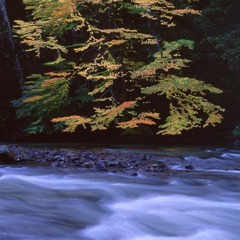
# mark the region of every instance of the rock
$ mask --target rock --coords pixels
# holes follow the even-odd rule
[[[58,161],[54,161],[51,165],[53,167],[59,167],[59,162]]]
[[[129,159],[131,162],[136,161],[134,162],[139,161],[146,161],[147,159],[145,154],[135,154],[130,156],[129,155],[130,159]]]
[[[117,161],[112,161],[108,162],[107,166],[110,167],[115,167],[119,165],[119,162]]]
[[[64,161],[56,161],[52,163],[51,166],[54,167],[58,167],[65,168],[69,166],[69,165],[64,162]]]
[[[82,154],[81,154],[84,159],[91,159],[92,155],[92,153],[90,152],[82,152]]]
[[[5,145],[1,145],[0,148],[0,162],[6,164],[12,164],[17,162],[18,160],[14,153]]]
[[[57,155],[53,157],[53,161],[65,161],[65,160],[64,156],[58,155]]]
[[[24,163],[30,162],[31,164],[34,162],[45,165],[55,167],[66,168],[73,167],[82,168],[95,169],[99,171],[112,172],[123,172],[133,176],[146,173],[154,174],[158,172],[162,172],[168,169],[164,162],[159,160],[161,160],[164,158],[150,155],[151,154],[138,154],[101,151],[102,152],[90,151],[80,151],[65,149],[57,150],[45,149],[47,148],[41,149],[28,148],[17,146],[0,146],[0,163],[12,163],[17,162],[17,158],[21,159],[21,164],[25,159]],[[191,169],[191,166],[185,164],[182,166],[186,166],[186,169]],[[5,155],[3,160],[4,153]]]
[[[75,158],[77,159],[72,159],[72,162],[76,164],[77,166],[81,166],[84,162],[84,160],[83,159]]]
[[[69,166],[63,161],[59,161],[57,165],[57,167],[64,167],[62,168]]]
[[[157,168],[159,167],[159,164],[155,163],[157,164],[151,164],[150,167]]]
[[[121,168],[127,168],[128,164],[126,162],[122,161],[120,162],[119,162],[118,166]]]
[[[97,160],[99,158],[94,154],[92,154],[89,156],[91,160]]]
[[[154,163],[149,165],[148,167],[148,171],[151,172],[161,172],[165,170],[166,168],[166,167],[164,163],[160,162],[161,163]]]
[[[185,169],[189,169],[190,170],[194,169],[193,165],[189,164],[190,165],[186,165],[185,168]]]
[[[138,173],[136,172],[131,172],[130,175],[133,176],[138,176]]]
[[[75,157],[75,153],[70,151],[67,151],[66,155],[65,153],[66,157],[72,158]]]
[[[142,161],[146,161],[147,159],[145,154],[143,154],[141,159]]]
[[[87,168],[91,168],[95,167],[95,165],[93,161],[88,161],[84,163],[83,162],[82,167]]]
[[[107,171],[106,161],[102,160],[102,161],[97,162],[97,169],[98,169],[102,171]]]

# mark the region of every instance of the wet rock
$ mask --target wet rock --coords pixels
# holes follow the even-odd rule
[[[92,154],[89,156],[91,160],[97,160],[98,158],[96,155]]]
[[[129,168],[127,169],[131,170],[136,169],[135,166],[131,165],[127,167]]]
[[[53,150],[49,152],[49,156],[53,157],[57,155],[59,153],[55,150]]]
[[[57,155],[53,157],[53,161],[57,161],[55,160],[60,161],[65,161],[65,157],[63,156]]]
[[[63,167],[64,168],[68,166],[64,161],[59,161],[57,165],[57,167]]]
[[[157,164],[151,164],[150,167],[157,168],[159,167],[159,164],[155,163]]]
[[[82,167],[87,168],[91,168],[95,167],[95,165],[93,161],[88,161],[84,163],[83,162]]]
[[[73,160],[73,163],[78,167],[82,166],[84,162],[84,160],[82,159],[75,159],[77,160]]]
[[[141,158],[142,161],[146,161],[147,159],[145,154],[143,154]]]
[[[85,168],[91,169],[92,168],[96,169],[100,171],[115,172],[124,172],[130,175],[136,176],[136,174],[142,174],[146,173],[155,174],[165,171],[166,167],[162,157],[157,157],[150,154],[144,154],[140,153],[138,154],[102,151],[101,152],[93,150],[94,151],[79,150],[63,149],[59,150],[51,149],[38,149],[16,146],[11,146],[10,149],[13,149],[16,154],[17,158],[21,159],[21,163],[25,159],[31,159],[32,162],[49,166],[66,168],[70,167]]]
[[[122,161],[118,163],[118,166],[121,168],[127,168],[128,164],[125,162]]]
[[[150,172],[154,172],[155,169],[153,167],[149,167],[148,170]]]
[[[5,145],[1,145],[0,148],[0,162],[6,164],[12,164],[17,162],[18,160],[14,153],[15,152],[13,152]]]
[[[44,160],[47,162],[52,162],[53,161],[53,157],[48,155],[46,156],[44,156]],[[32,157],[32,159],[33,159],[33,158]]]
[[[98,169],[102,171],[107,171],[107,168],[106,161],[102,161],[104,160],[97,162],[97,169]]]
[[[147,168],[147,170],[150,172],[161,172],[165,170],[166,169],[166,165],[165,164],[161,162],[162,163],[158,163],[150,164]]]
[[[71,158],[75,157],[75,153],[69,151],[65,154],[66,156],[67,157]]]
[[[107,163],[107,166],[110,167],[115,167],[119,165],[119,162],[117,161],[109,161],[111,162]]]
[[[91,159],[92,155],[92,153],[90,152],[83,152],[82,155],[83,158],[87,159]]]
[[[186,164],[185,169],[192,170],[194,169],[193,165],[189,164],[190,165],[187,165]]]
[[[131,176],[138,176],[138,173],[136,172],[131,172]]]
[[[51,165],[53,167],[59,167],[59,162],[58,161],[54,161]]]
[[[53,161],[59,160],[58,159],[62,156],[59,155],[57,155],[53,157]]]

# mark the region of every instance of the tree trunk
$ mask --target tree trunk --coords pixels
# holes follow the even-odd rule
[[[5,0],[0,0],[0,59],[1,63],[0,68],[1,79],[0,84],[0,99],[5,100],[10,100],[14,98],[19,97],[24,80],[21,66],[18,53],[17,53],[9,20],[7,12]]]

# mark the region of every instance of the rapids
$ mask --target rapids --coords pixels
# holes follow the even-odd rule
[[[115,173],[105,173],[75,169],[61,169],[39,166],[7,166],[1,165],[0,170],[0,240],[163,240],[240,240],[240,171],[216,168],[193,171],[189,173],[180,170],[173,174],[164,174],[158,177],[140,175],[136,177]],[[218,160],[224,161],[239,164],[240,160],[240,151],[229,151],[207,150],[195,157],[192,151],[184,157],[192,161],[203,159],[211,163]]]

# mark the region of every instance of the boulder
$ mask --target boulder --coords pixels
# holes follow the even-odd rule
[[[12,164],[17,162],[18,160],[14,153],[14,152],[11,151],[8,147],[9,146],[4,145],[0,145],[0,163],[7,164]]]
[[[95,167],[95,163],[93,161],[89,160],[90,161],[86,161],[86,162],[82,164],[82,167],[87,168],[91,168]]]
[[[97,163],[97,169],[101,170],[102,171],[107,171],[107,168],[106,161],[102,160],[98,162]]]
[[[194,169],[193,165],[189,164],[187,165],[185,165],[185,169],[192,170]]]

